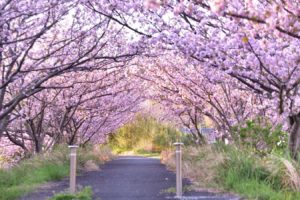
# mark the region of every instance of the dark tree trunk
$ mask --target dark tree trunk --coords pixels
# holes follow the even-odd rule
[[[76,142],[77,136],[76,138],[77,132],[72,132],[69,134],[71,134],[69,139],[68,140],[68,145],[74,145]]]
[[[38,154],[42,152],[43,143],[43,139],[39,138],[38,137],[36,141],[34,141],[35,145],[35,153]]]
[[[293,159],[298,159],[298,155],[300,146],[300,113],[296,114],[298,115],[289,116],[290,125],[290,129],[289,134],[290,132],[289,139],[289,147],[290,153]]]
[[[0,138],[1,138],[3,134],[6,130],[7,127],[9,123],[9,116],[7,116],[1,120],[0,121]]]

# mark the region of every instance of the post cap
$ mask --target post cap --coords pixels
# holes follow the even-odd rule
[[[179,146],[179,145],[183,146],[184,144],[180,142],[177,142],[172,145]]]
[[[67,147],[72,148],[78,148],[80,146],[76,145],[70,145]]]

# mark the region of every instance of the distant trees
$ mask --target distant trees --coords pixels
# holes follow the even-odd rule
[[[134,120],[119,129],[113,134],[109,135],[108,144],[115,151],[119,153],[129,151],[134,151],[138,153],[158,153],[164,150],[173,146],[173,143],[179,140],[188,144],[191,142],[189,135],[183,135],[177,130],[173,127],[166,123],[162,123],[151,117],[142,115],[135,116]]]

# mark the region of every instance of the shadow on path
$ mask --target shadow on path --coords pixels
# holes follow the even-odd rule
[[[86,172],[77,177],[77,183],[82,186],[92,186],[94,194],[94,199],[109,200],[157,200],[174,199],[174,194],[166,193],[162,191],[175,187],[175,174],[167,170],[164,165],[162,165],[158,159],[147,158],[136,156],[121,156],[116,159],[108,163],[101,167],[101,171]],[[68,180],[66,179],[59,182],[47,184],[41,187],[36,191],[21,198],[21,200],[45,200],[54,195],[53,193],[62,191],[68,189]],[[235,200],[239,198],[228,196],[217,196],[211,193],[205,192],[190,192],[181,199],[192,200]],[[189,185],[188,181],[184,181],[184,185]]]

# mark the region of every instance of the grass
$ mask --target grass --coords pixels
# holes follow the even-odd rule
[[[92,200],[93,193],[91,187],[86,187],[84,188],[80,191],[75,194],[65,193],[61,193],[54,195],[55,196],[50,199],[51,200]]]
[[[54,180],[58,180],[68,175],[69,173],[69,166],[67,162],[53,163],[42,162],[37,158],[24,162],[10,170],[0,170],[0,200],[14,200],[22,195],[31,191],[39,184],[49,181]]]
[[[152,158],[160,158],[160,152],[156,152],[150,151],[143,149],[138,149],[134,151],[135,155],[147,157]]]
[[[195,187],[199,188],[206,187],[217,187],[215,180],[217,170],[216,169],[219,164],[224,160],[223,156],[217,152],[213,150],[211,146],[205,146],[193,147],[183,147],[183,176],[189,178],[195,183]],[[175,170],[175,149],[171,149],[162,152],[161,156],[161,160],[163,164],[167,165],[168,169]]]
[[[148,150],[143,148],[137,148],[129,151],[127,150],[115,150],[114,153],[118,155],[125,156],[141,156],[149,158],[156,158],[160,159],[161,158],[160,155],[161,157],[161,152],[157,151]]]
[[[159,193],[163,194],[176,194],[176,187],[169,187],[171,188],[164,189]],[[185,186],[181,189],[183,189],[183,192],[189,192],[193,190],[194,189],[190,186]]]
[[[267,200],[291,200],[300,199],[300,194],[296,192],[280,190],[274,190],[272,186],[272,185],[254,178],[242,178],[238,176],[235,172],[231,171],[230,171],[224,177],[222,186],[226,189],[230,191],[233,191],[238,194],[248,199]]]
[[[34,190],[38,186],[46,182],[51,181],[59,180],[69,175],[69,149],[66,147],[57,147],[55,150],[49,153],[35,156],[29,159],[25,160],[21,162],[16,166],[10,169],[6,170],[0,170],[0,200],[14,200],[23,195]],[[87,162],[92,161],[96,164],[101,164],[112,158],[112,155],[107,147],[98,148],[89,147],[85,149],[78,149],[78,154],[77,158],[79,170],[84,170]]]
[[[288,164],[289,168],[283,168],[280,170],[275,171],[272,169],[279,169],[287,162],[287,158],[279,158],[285,162],[268,162],[276,157],[269,155],[269,157],[259,157],[249,151],[233,148],[224,149],[223,152],[226,156],[223,163],[218,166],[217,176],[216,179],[224,189],[235,192],[249,199],[270,200],[280,200],[284,199],[287,200],[300,199],[300,193],[291,185],[285,183],[289,182],[293,182],[294,177],[290,176],[286,176],[286,172],[290,175],[289,170],[291,170],[292,166]],[[300,172],[293,171],[295,176]]]
[[[124,151],[117,153],[118,152],[114,153],[122,156],[141,156],[149,158],[155,158],[160,159],[161,153],[159,152],[154,152],[142,149],[138,149],[136,150],[128,151]]]
[[[237,148],[233,146],[204,146],[202,147],[188,147],[184,149],[183,162],[183,173],[185,177],[189,178],[195,183],[193,187],[200,188],[206,187],[219,190],[221,192],[233,192],[247,199],[264,200],[289,200],[300,199],[300,194],[299,189],[300,181],[299,174],[300,164],[287,158],[281,156],[269,155],[265,157],[256,156],[250,149]],[[162,161],[173,170],[175,166],[174,160],[174,150],[162,153]]]

